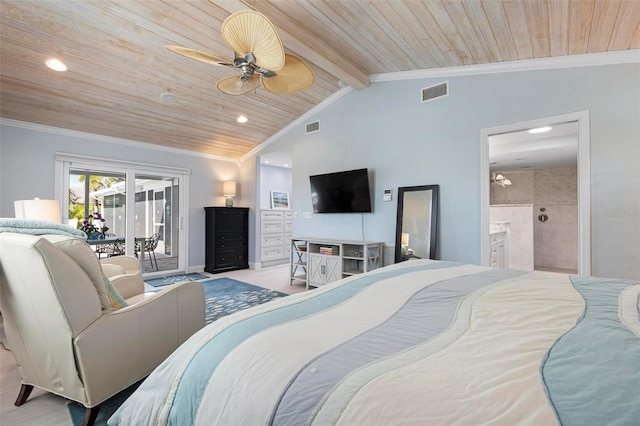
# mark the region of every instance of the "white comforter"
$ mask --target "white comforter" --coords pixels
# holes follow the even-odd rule
[[[640,417],[640,324],[638,302],[639,282],[573,277],[561,274],[504,270],[424,260],[406,262],[264,304],[216,321],[197,333],[155,370],[109,421],[109,425],[274,425],[476,424],[568,424],[637,424]]]

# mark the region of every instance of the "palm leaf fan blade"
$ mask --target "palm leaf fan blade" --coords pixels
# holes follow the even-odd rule
[[[235,76],[225,78],[218,81],[215,87],[222,92],[231,95],[241,95],[256,90],[260,85],[260,80],[258,75],[255,75],[243,82],[239,77]]]
[[[164,47],[169,50],[184,56],[201,61],[207,63],[215,65],[231,65],[231,60],[225,57],[188,48],[177,46],[165,45]]]
[[[315,83],[315,76],[309,65],[294,55],[290,54],[286,54],[286,59],[285,66],[279,70],[276,76],[268,78],[261,75],[261,82],[266,91],[276,94],[292,94],[309,88]]]
[[[250,10],[244,10],[235,13],[226,18],[222,25],[222,35],[224,39],[234,51],[244,57],[248,53],[252,53],[256,59],[256,63],[259,67],[274,71],[280,70],[285,65],[285,58],[283,46],[279,36],[273,24],[263,15],[257,12]]]

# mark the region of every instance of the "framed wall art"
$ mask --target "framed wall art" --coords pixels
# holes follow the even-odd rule
[[[271,209],[290,209],[289,197],[289,193],[286,191],[275,190],[271,190]]]

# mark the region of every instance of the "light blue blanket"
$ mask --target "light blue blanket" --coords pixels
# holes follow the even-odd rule
[[[538,271],[530,273],[423,259],[392,265],[241,311],[215,321],[195,334],[158,367],[108,421],[109,426],[140,424],[176,426],[193,425],[303,425],[452,424],[637,425],[640,412],[640,323],[636,310],[639,282],[581,277]]]
[[[63,235],[85,239],[87,238],[86,234],[82,231],[69,226],[54,222],[39,220],[8,218],[0,218],[0,232],[7,232],[34,235],[41,235],[50,234]]]

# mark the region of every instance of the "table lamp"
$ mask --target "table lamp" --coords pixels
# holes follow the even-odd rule
[[[59,202],[56,200],[42,200],[36,197],[34,200],[20,200],[14,201],[15,217],[19,219],[28,219],[49,221],[59,223],[61,223],[61,218],[59,206]]]
[[[234,181],[225,181],[223,184],[223,194],[226,198],[226,202],[225,203],[226,207],[233,207],[233,199],[236,195],[236,182]]]

